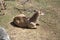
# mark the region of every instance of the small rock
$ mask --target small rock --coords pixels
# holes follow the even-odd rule
[[[0,27],[0,40],[10,40],[9,36],[4,28]]]

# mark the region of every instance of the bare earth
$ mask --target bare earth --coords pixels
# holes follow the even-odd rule
[[[60,40],[60,0],[42,0],[38,1],[34,0],[30,3],[32,3],[32,8],[30,9],[39,9],[37,10],[41,9],[41,11],[45,14],[42,16],[40,16],[39,20],[39,24],[41,25],[37,26],[37,29],[30,29],[17,27],[10,24],[12,21],[14,16],[18,15],[21,13],[16,9],[14,8],[16,7],[20,9],[23,8],[23,9],[26,8],[24,9],[29,9],[30,7],[29,2],[25,4],[24,5],[22,8],[22,5],[17,6],[19,5],[15,5],[18,3],[15,1],[6,1],[7,7],[7,9],[3,11],[3,9],[1,13],[0,11],[0,14],[5,13],[5,15],[1,16],[0,17],[0,25],[3,26],[4,26],[4,29],[5,27],[11,39],[12,40]],[[32,14],[30,10],[30,12],[26,11],[22,11],[22,13],[23,13],[29,17],[30,17],[34,14],[33,13]]]

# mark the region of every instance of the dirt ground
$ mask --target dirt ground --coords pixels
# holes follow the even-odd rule
[[[5,13],[5,15],[1,16],[0,17],[0,25],[4,27],[4,29],[5,27],[11,39],[12,40],[60,40],[60,0],[32,0],[32,2],[28,2],[22,6],[20,1],[20,5],[16,3],[18,2],[16,1],[7,1],[9,0],[5,1],[7,5],[6,7],[7,9],[6,10],[2,10],[0,13],[0,14]],[[42,16],[40,16],[39,20],[39,24],[41,25],[37,26],[37,29],[32,29],[22,28],[11,25],[12,20],[13,22],[13,17],[16,17],[14,16],[21,14],[19,13],[24,13],[27,17],[31,17],[33,14],[33,12],[32,11],[28,11],[30,9],[31,10],[36,9],[40,10],[45,14]],[[27,11],[23,11],[24,10],[21,11],[16,9],[16,8],[23,9],[27,9]],[[30,3],[31,3],[31,4],[30,5]]]

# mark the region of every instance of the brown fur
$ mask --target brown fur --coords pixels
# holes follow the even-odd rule
[[[37,21],[40,14],[40,11],[34,10],[35,14],[28,20],[31,22],[35,22],[36,24],[36,20]]]
[[[23,27],[26,27],[27,25],[27,18],[24,16],[16,16],[13,21],[16,25]]]
[[[39,16],[39,12],[35,10],[35,14],[28,20],[26,16],[23,14],[21,14],[17,16],[13,19],[13,21],[17,26],[24,27],[35,28],[36,28],[36,23],[37,19]]]

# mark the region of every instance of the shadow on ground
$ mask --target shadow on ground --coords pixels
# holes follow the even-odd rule
[[[25,27],[21,27],[14,24],[14,22],[9,23],[14,27],[16,27],[24,29],[35,29],[37,28],[33,28]]]

